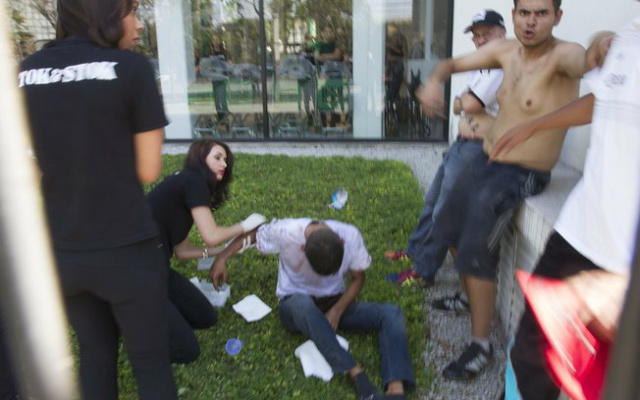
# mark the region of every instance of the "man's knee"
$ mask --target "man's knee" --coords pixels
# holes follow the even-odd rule
[[[398,305],[386,303],[379,305],[380,309],[381,319],[384,324],[387,324],[397,330],[405,331],[405,321],[403,313],[401,309]]]
[[[217,322],[217,313],[213,307],[209,307],[201,313],[195,321],[191,321],[192,329],[207,329],[213,327]]]

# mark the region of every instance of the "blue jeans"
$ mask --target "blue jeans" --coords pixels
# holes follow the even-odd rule
[[[415,380],[413,375],[406,336],[404,317],[400,308],[396,305],[354,302],[345,309],[337,329],[347,331],[378,331],[381,360],[381,374],[385,388],[389,382],[398,380],[403,382],[406,390],[412,390],[415,386]],[[356,366],[356,362],[349,353],[340,346],[336,338],[336,334],[323,313],[316,305],[313,298],[309,295],[295,294],[281,298],[278,307],[279,314],[282,325],[291,332],[299,332],[310,338],[327,361],[335,373],[343,373]]]
[[[438,270],[442,266],[449,247],[445,242],[437,239],[433,232],[434,222],[451,191],[461,172],[465,170],[471,159],[483,153],[481,140],[470,140],[459,138],[448,150],[432,182],[425,198],[423,210],[418,225],[409,239],[406,251],[408,255],[412,260],[420,276],[425,279],[430,280],[434,278]]]
[[[435,216],[433,230],[436,240],[457,248],[456,268],[459,272],[480,278],[495,279],[499,257],[500,240],[509,222],[525,198],[540,193],[550,180],[550,173],[532,170],[512,164],[490,163],[486,155],[482,153],[469,161],[463,173],[459,175],[445,202]]]

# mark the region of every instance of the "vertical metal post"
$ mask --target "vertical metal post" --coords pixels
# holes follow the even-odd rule
[[[259,6],[259,44],[261,51],[260,64],[261,62],[261,74],[262,94],[263,116],[263,134],[265,139],[269,139],[270,135],[270,121],[268,109],[267,77],[267,55],[266,32],[264,14],[264,0],[258,0]]]
[[[11,353],[24,397],[51,400],[67,400],[77,398],[77,393],[73,373],[73,359],[70,351],[67,322],[64,315],[40,197],[37,192],[39,178],[33,161],[28,155],[30,141],[17,85],[18,81],[12,50],[7,14],[2,8],[0,15],[0,107],[2,113],[0,120],[0,305],[8,339],[8,349]]]

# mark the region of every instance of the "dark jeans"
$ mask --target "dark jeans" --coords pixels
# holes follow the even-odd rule
[[[59,274],[69,320],[77,335],[80,348],[80,377],[82,396],[84,400],[103,399],[113,400],[118,398],[117,367],[119,333],[123,336],[124,342],[138,386],[138,397],[143,400],[168,399],[178,399],[169,361],[167,318],[167,270],[164,266],[163,255],[155,238],[131,245],[113,249],[89,251],[56,251]]]
[[[516,376],[519,391],[524,400],[554,400],[558,398],[560,391],[547,372],[544,354],[544,350],[549,344],[541,330],[531,309],[527,303],[516,334],[515,343],[510,353],[512,365]],[[599,268],[579,253],[555,231],[548,241],[545,250],[534,271],[535,275],[558,279],[563,279],[583,271]]]
[[[438,270],[442,266],[449,247],[446,242],[438,239],[433,233],[434,222],[459,176],[465,169],[470,159],[483,152],[481,140],[469,140],[460,138],[450,146],[430,186],[424,201],[424,207],[418,225],[410,237],[406,248],[407,254],[412,260],[420,276],[425,279],[430,280],[434,278]]]
[[[171,362],[185,364],[193,361],[200,355],[200,348],[193,329],[208,329],[217,323],[216,311],[207,299],[189,280],[173,269],[169,268],[168,290],[169,294],[169,350]]]
[[[415,380],[413,375],[406,336],[404,317],[402,312],[398,306],[390,304],[381,304],[353,302],[345,309],[338,326],[338,330],[353,331],[378,331],[381,359],[381,374],[385,388],[389,382],[397,380],[403,381],[406,390],[412,390],[415,386]],[[349,353],[340,346],[335,333],[325,316],[316,303],[322,303],[308,295],[296,294],[281,298],[278,307],[281,322],[286,329],[292,332],[299,332],[310,338],[327,361],[335,373],[343,373],[356,366],[356,362]]]
[[[433,231],[437,239],[457,249],[456,268],[459,272],[479,278],[493,280],[496,276],[501,238],[512,217],[526,197],[540,193],[550,180],[550,173],[532,170],[511,164],[491,163],[485,153],[479,153],[468,161],[464,170],[459,173],[456,180],[438,214],[435,218]]]

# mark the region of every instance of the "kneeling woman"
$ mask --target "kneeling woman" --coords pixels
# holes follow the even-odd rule
[[[215,247],[237,236],[253,229],[266,220],[262,215],[253,214],[241,223],[227,227],[217,226],[211,212],[221,207],[228,197],[234,161],[232,153],[226,144],[213,140],[202,139],[194,141],[189,150],[183,169],[166,178],[147,195],[156,222],[169,269],[169,317],[170,357],[172,363],[190,363],[198,357],[200,350],[193,329],[205,329],[214,325],[217,319],[215,311],[209,302],[194,285],[179,273],[170,267],[170,259],[174,254],[179,259],[195,259],[216,253]],[[204,248],[191,245],[188,239],[188,234],[194,222],[205,245]]]

